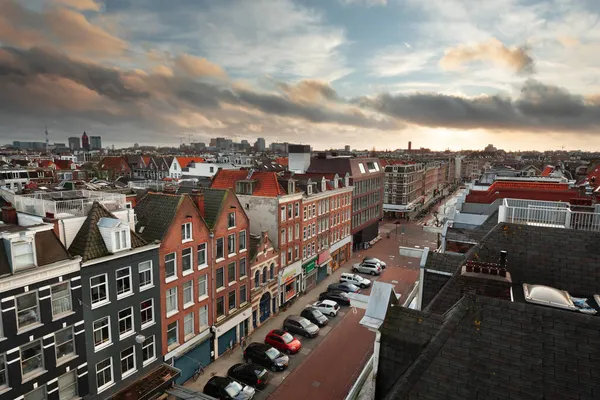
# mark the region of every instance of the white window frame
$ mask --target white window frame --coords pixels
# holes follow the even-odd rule
[[[154,324],[155,322],[154,302],[152,298],[140,302],[140,310],[141,328],[143,329]],[[143,322],[142,317],[141,318],[143,311],[150,309],[151,311],[151,315],[152,317],[150,321]],[[142,308],[142,304],[149,301],[150,303],[150,307]]]
[[[128,245],[127,236],[127,230],[120,230],[114,231],[112,236],[113,238],[114,247],[115,251],[119,251],[131,247]]]
[[[208,305],[204,305],[199,308],[199,332],[201,332],[208,328]],[[203,317],[202,319],[203,312],[205,315],[205,319],[206,323],[202,325]]]
[[[228,257],[235,256],[236,254],[236,242],[237,242],[235,233],[234,233],[227,235],[228,243],[227,241],[228,249]],[[231,248],[231,249],[230,248],[230,243],[232,243]],[[232,252],[230,252],[230,250],[232,250],[234,251]],[[229,240],[232,239],[232,242]]]
[[[191,241],[193,240],[192,235],[193,237],[192,230],[192,222],[187,222],[183,224],[182,225],[182,243]]]
[[[79,390],[78,389],[78,380],[77,371],[78,370],[74,369],[58,377],[58,384],[59,398],[63,399],[62,398],[61,395],[65,393],[60,393],[66,389],[74,389],[74,395],[68,399],[65,398],[67,400],[73,400],[79,398],[78,395]],[[69,383],[69,385],[65,386],[61,386],[61,379],[65,377],[69,375],[73,376],[73,383]]]
[[[205,274],[204,275],[200,275],[198,279],[198,295],[199,301],[203,299],[208,296],[208,276],[209,275]],[[201,282],[204,282],[203,283],[204,289],[203,294],[201,288],[202,287]],[[202,280],[204,277],[203,281]]]
[[[111,323],[111,321],[110,316],[105,316],[94,321],[93,324],[93,329],[94,345],[95,351],[98,351],[112,345]],[[100,321],[106,319],[108,322],[107,329],[108,327],[108,340],[104,341],[104,342],[97,345],[95,339],[95,335],[96,331],[101,330],[105,327],[103,325],[102,327],[97,329],[95,326],[96,322]]]
[[[0,389],[9,387],[8,386],[8,374],[6,358],[6,354],[2,353],[1,355],[0,353],[0,376],[4,376],[4,383],[0,385]]]
[[[147,337],[142,344],[142,354],[143,366],[146,366],[155,360],[156,360],[156,353],[155,336],[153,335],[148,337]],[[145,349],[146,349],[151,346],[152,348],[152,357],[148,358],[149,359],[144,360],[145,353]],[[151,339],[151,343],[146,343],[150,341]]]
[[[238,265],[240,279],[247,276],[248,274],[248,266],[247,259],[244,257],[239,260],[239,267]],[[244,268],[242,271],[242,262],[244,266]],[[242,274],[243,271],[243,275]]]
[[[41,319],[39,303],[39,295],[37,291],[33,291],[25,293],[15,297],[15,303],[17,322],[17,332],[22,331],[37,326],[41,325]],[[37,318],[37,321],[27,325],[21,327],[19,323],[19,313],[25,312],[29,311],[35,309],[36,314]],[[23,310],[19,310],[18,305],[18,299],[22,297],[29,296],[34,295],[36,299],[36,303],[34,307],[30,307]]]
[[[11,243],[11,247],[12,261],[13,271],[18,271],[22,269],[26,269],[32,267],[36,265],[36,254],[35,247],[33,242],[33,238],[26,238],[28,239],[15,241]],[[25,255],[29,256],[31,253],[31,261],[26,264],[20,266],[16,266],[17,262],[17,257],[15,254],[18,252],[14,249],[20,245],[27,245],[31,251],[31,252],[24,253],[18,257],[22,257]]]
[[[165,268],[165,278],[166,282],[170,282],[177,279],[177,253],[175,252],[171,252],[173,253],[169,253],[164,256]],[[167,257],[169,257],[169,255],[173,257],[172,261],[173,265],[173,273],[172,275],[168,275],[167,264],[171,262],[171,260],[167,261]]]
[[[198,268],[199,270],[207,267],[208,266],[207,261],[207,243],[202,243],[198,245],[197,256],[198,254]],[[200,263],[200,253],[204,253],[203,254],[204,263]]]
[[[107,359],[102,360],[95,365],[96,384],[97,388],[97,392],[99,393],[105,390],[114,384],[114,373],[113,368],[112,357],[108,357]],[[110,380],[106,382],[101,386],[98,386],[98,373],[103,372],[108,369],[109,369],[110,375]],[[98,369],[98,365],[108,360],[110,364],[106,367],[104,367],[100,370]]]
[[[121,371],[121,377],[122,379],[127,377],[131,375],[137,371],[136,366],[136,355],[135,346],[131,346],[131,347],[125,349],[121,351],[119,355],[120,357],[120,363],[119,363]],[[131,350],[132,350],[132,353],[126,356],[124,360],[131,359],[133,363],[132,367],[125,371],[122,371],[124,358],[123,356],[123,352]]]
[[[179,311],[178,308],[178,297],[177,299],[178,291],[176,286],[166,290],[165,297],[165,306],[167,318],[175,314]],[[169,297],[174,297],[175,301],[175,308],[168,311]],[[169,295],[169,291],[170,292],[174,290],[174,295]]]
[[[19,347],[20,356],[20,360],[21,374],[23,380],[40,372],[45,370],[45,366],[44,353],[43,344],[41,339],[38,339]],[[38,343],[40,352],[39,354],[41,357],[41,367],[31,371],[26,374],[23,373],[23,362],[26,361],[23,357],[23,347],[33,347],[32,345],[37,342]],[[27,359],[28,361],[34,357],[31,357]]]
[[[182,275],[184,276],[188,275],[193,272],[193,247],[188,247],[190,248],[186,248],[182,249],[181,255],[182,263]],[[185,265],[184,261],[184,257],[189,257],[189,268],[184,270],[184,265]],[[189,254],[187,255],[184,254],[185,251],[189,251]]]
[[[218,238],[217,238],[215,242],[215,254],[216,260],[219,260],[224,259],[225,255],[225,250],[224,246],[225,246],[224,238],[222,237]],[[218,246],[220,240],[221,242],[222,253],[220,256],[218,253]]]
[[[123,339],[135,333],[134,311],[133,307],[129,307],[119,311],[117,317],[118,315],[118,319],[119,339]],[[121,321],[125,321],[129,317],[121,317],[121,313],[128,310],[129,310],[130,314],[129,318],[131,321],[131,329],[127,330],[128,331],[121,332]]]
[[[243,230],[239,232],[239,240],[238,238],[239,244],[238,242],[239,247],[239,251],[241,252],[247,249],[247,237],[246,230]],[[242,242],[242,238],[243,236],[244,240]],[[243,248],[242,246],[243,244]]]
[[[51,303],[53,319],[56,319],[69,314],[73,312],[72,301],[72,297],[71,290],[70,281],[63,281],[50,287],[51,299]],[[58,313],[55,313],[54,303],[57,302],[63,303],[61,300],[68,298],[68,310],[62,311]],[[53,289],[57,287],[62,285],[66,285],[67,289],[66,288],[67,295],[60,297],[53,295]]]
[[[284,205],[280,207],[280,217],[282,222],[285,221],[286,221],[286,206]]]
[[[90,300],[92,309],[102,306],[109,303],[109,294],[108,279],[108,275],[105,273],[94,276],[90,278]],[[103,285],[105,288],[105,298],[94,302],[93,299],[93,291],[95,288],[99,288]],[[91,282],[96,278],[104,276],[104,283],[95,285]]]
[[[133,294],[133,285],[131,271],[131,267],[129,266],[127,267],[121,268],[115,271],[116,286],[117,296],[118,299],[126,297],[131,294]],[[129,290],[121,293],[118,292],[119,288],[119,281],[122,280],[129,280]],[[127,275],[120,277],[118,276],[119,272],[127,270]]]
[[[153,287],[154,286],[153,279],[153,267],[152,260],[148,260],[138,264],[139,286],[139,290],[142,291]],[[142,284],[142,280],[141,278],[142,274],[146,274],[148,271],[150,279],[149,283]]]
[[[54,343],[56,361],[58,366],[59,365],[66,360],[69,360],[73,356],[77,355],[76,348],[75,338],[75,334],[74,330],[72,326],[65,328],[61,329],[55,332],[54,335],[55,345]],[[73,344],[73,352],[65,356],[59,358],[58,351],[58,347],[69,342],[67,341],[59,343],[56,335],[60,332],[68,330],[72,331],[71,332],[71,340],[70,340]]]
[[[46,385],[45,384],[35,388],[23,396],[23,400],[30,400],[34,398],[32,397],[31,397],[33,393],[41,391],[44,393],[43,398],[46,399],[48,398],[48,393]],[[39,398],[37,395],[35,396],[38,398]]]
[[[183,298],[183,308],[185,309],[194,305],[194,279],[183,282],[182,286]],[[189,292],[189,301],[186,302],[186,290],[190,291]],[[186,285],[190,285],[188,286],[186,288]]]
[[[168,348],[171,348],[177,345],[179,345],[179,320],[175,320],[170,323],[166,323],[167,327],[166,341]],[[169,330],[170,332],[169,325],[174,323],[175,325],[175,335],[176,341],[170,344],[169,343]]]
[[[229,211],[227,220],[228,224],[228,229],[232,229],[236,227],[236,213],[234,212],[230,212]],[[230,218],[233,214],[233,225],[230,225]]]
[[[184,316],[183,324],[184,324],[183,328],[184,332],[184,340],[188,340],[190,338],[194,336],[194,312],[192,311]],[[191,318],[191,326],[189,326],[190,322],[187,318]],[[191,331],[188,332],[188,328],[191,328]]]

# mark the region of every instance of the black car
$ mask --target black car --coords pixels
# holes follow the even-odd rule
[[[305,318],[311,322],[319,327],[323,327],[328,324],[329,320],[323,313],[314,307],[308,306],[301,312],[300,316]]]
[[[318,336],[319,332],[319,327],[305,318],[300,316],[292,315],[284,319],[283,329],[289,332],[292,332],[300,334],[306,337],[312,338]]]
[[[233,379],[229,377],[213,376],[206,384],[204,388],[203,393],[218,399],[221,400],[251,400],[255,393],[254,389],[248,386],[243,386]]]
[[[345,282],[341,282],[339,283],[333,283],[329,285],[327,289],[328,291],[332,291],[336,290],[343,291],[347,293],[359,293],[361,289],[357,286],[351,283]]]
[[[333,291],[324,292],[319,295],[319,300],[331,300],[336,302],[336,304],[349,306],[350,304],[350,300],[346,292],[344,292],[340,290],[331,290]]]
[[[227,375],[232,378],[247,385],[253,386],[258,389],[262,389],[267,386],[269,379],[268,371],[263,367],[257,364],[251,363],[239,363],[233,365],[228,371]]]
[[[266,344],[254,342],[248,345],[244,351],[243,355],[245,361],[258,364],[273,371],[281,371],[287,369],[289,362],[289,357],[285,355],[278,350]]]

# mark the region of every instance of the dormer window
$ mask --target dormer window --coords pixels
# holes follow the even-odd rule
[[[16,240],[12,242],[13,267],[13,271],[29,268],[35,266],[35,260],[34,253],[33,238],[28,238],[26,239],[22,239]]]
[[[312,195],[312,185],[310,182],[307,187],[307,193],[308,195]]]
[[[103,238],[108,251],[112,253],[128,249],[131,247],[131,242],[129,225],[115,218],[101,218],[98,223],[99,230]]]
[[[293,180],[291,179],[289,180],[288,181],[288,193],[295,193],[295,184]]]
[[[324,192],[326,191],[326,181],[325,177],[323,177],[321,183],[321,191]]]

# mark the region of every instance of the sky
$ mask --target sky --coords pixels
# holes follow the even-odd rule
[[[133,143],[176,146],[182,143],[208,141],[211,137],[286,142],[310,144],[316,148],[331,148],[386,149],[425,147],[438,150],[481,149],[490,143],[507,150],[583,149],[596,151],[600,146],[600,1],[589,0],[189,0],[1,0],[0,5],[0,144],[15,140],[42,141],[47,125],[51,142],[66,142],[68,137],[86,133],[103,137],[103,145],[127,146]]]

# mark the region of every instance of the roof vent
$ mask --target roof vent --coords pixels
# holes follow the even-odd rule
[[[533,285],[524,283],[523,286],[524,296],[526,301],[531,303],[549,306],[564,309],[577,311],[578,309],[571,299],[571,297],[567,291],[557,289],[552,287],[541,285]]]

